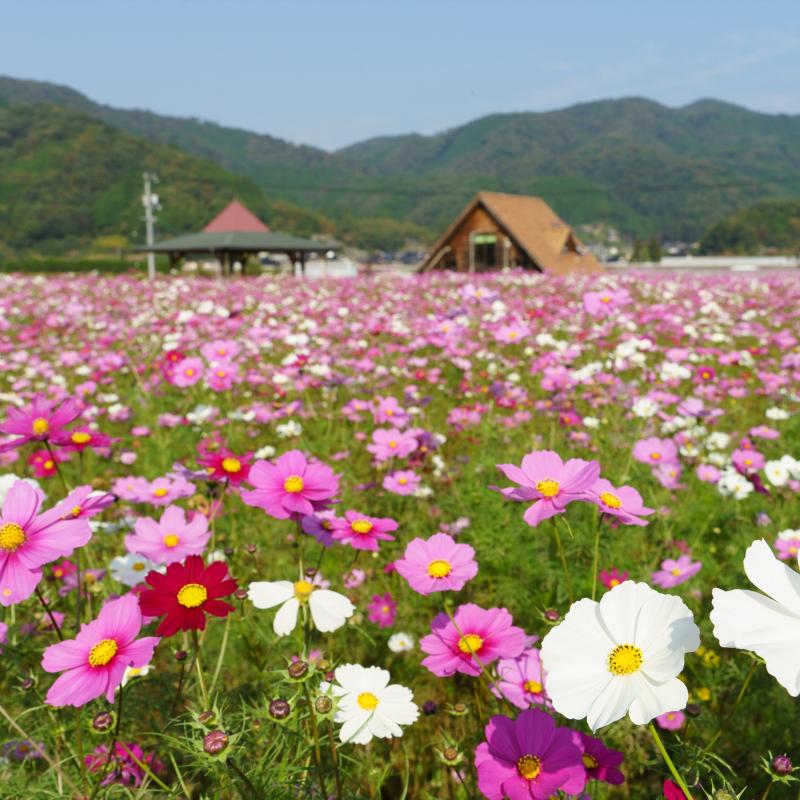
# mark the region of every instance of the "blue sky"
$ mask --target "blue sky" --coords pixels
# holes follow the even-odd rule
[[[2,27],[0,74],[65,83],[104,103],[212,120],[331,149],[376,135],[439,131],[495,111],[549,110],[599,98],[641,95],[675,106],[712,96],[768,112],[800,113],[800,0],[669,0],[549,0],[426,0],[297,0],[290,2],[243,0],[0,0]]]

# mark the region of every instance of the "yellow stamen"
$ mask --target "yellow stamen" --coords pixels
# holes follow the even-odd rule
[[[429,576],[437,579],[447,577],[452,571],[452,565],[447,561],[442,559],[438,559],[431,562],[428,566],[427,571]]]
[[[222,467],[225,472],[232,473],[238,473],[242,467],[241,462],[237,459],[229,457],[230,458],[225,458],[222,462]]]
[[[313,584],[306,580],[299,580],[294,583],[294,589],[295,597],[301,602],[307,602],[314,589]]]
[[[77,431],[72,434],[70,438],[73,443],[78,444],[85,444],[91,441],[91,434],[83,431]]]
[[[657,461],[661,459],[661,455],[660,452],[655,452],[655,451],[650,453],[650,456],[651,460]]]
[[[153,492],[154,496],[159,497],[164,497],[168,492],[167,488],[162,487],[160,487],[153,490]]]
[[[50,429],[49,422],[44,418],[40,417],[35,419],[32,424],[32,428],[33,434],[37,436],[41,436],[47,434]]]
[[[358,695],[357,700],[358,705],[363,709],[368,711],[372,711],[378,706],[379,702],[378,698],[372,692],[363,692]]]
[[[533,680],[529,680],[524,683],[523,688],[526,692],[533,694],[540,694],[543,690],[543,686],[541,682]]]
[[[286,478],[284,482],[284,490],[288,493],[298,493],[302,491],[304,487],[304,482],[301,476],[293,475]]]
[[[530,754],[526,754],[517,760],[517,769],[520,776],[529,781],[536,779],[541,771],[541,762],[539,758]]]
[[[458,643],[458,647],[461,652],[470,655],[477,654],[483,646],[484,640],[476,634],[466,634],[459,639]]]
[[[46,470],[51,470],[53,469],[55,465],[53,461],[49,459],[45,461],[43,465]]]
[[[357,533],[363,535],[369,533],[374,527],[373,523],[366,519],[356,519],[351,525],[352,530]]]
[[[600,499],[602,503],[606,506],[610,508],[617,509],[621,507],[621,502],[619,498],[615,495],[609,492],[604,492],[600,494]]]
[[[141,562],[136,562],[136,563],[132,565],[132,569],[137,572],[146,570],[145,569],[145,564]]]
[[[170,548],[174,548],[179,544],[180,540],[179,536],[175,534],[168,534],[163,537],[163,543],[166,547]]]
[[[559,483],[551,478],[547,478],[536,483],[536,490],[546,498],[550,498],[555,496],[559,493],[560,489]]]
[[[608,670],[613,674],[619,676],[629,675],[636,672],[641,668],[643,661],[643,654],[640,648],[630,644],[623,644],[614,648],[609,655],[607,661]]]
[[[103,639],[94,645],[89,652],[88,660],[90,667],[99,667],[107,665],[114,657],[118,651],[118,643],[113,639]]]
[[[584,765],[586,769],[594,769],[598,767],[598,761],[594,757],[587,753],[584,753],[582,757]]]
[[[0,528],[0,550],[8,552],[15,552],[26,540],[26,536],[22,527],[16,523],[5,523]]]
[[[196,608],[202,605],[206,601],[208,596],[206,587],[201,584],[194,583],[190,583],[183,586],[178,592],[177,597],[178,603],[187,608]]]

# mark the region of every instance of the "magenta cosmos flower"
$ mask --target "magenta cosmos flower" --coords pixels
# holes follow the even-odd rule
[[[636,461],[654,466],[674,463],[678,461],[678,454],[677,447],[674,441],[670,439],[662,439],[655,437],[650,437],[636,442],[633,449],[633,457]]]
[[[395,562],[395,569],[409,584],[413,590],[424,596],[439,591],[458,591],[478,573],[478,565],[474,558],[475,552],[471,545],[457,543],[450,535],[438,533],[426,540],[417,537],[407,545],[403,558]]]
[[[43,493],[23,481],[19,480],[14,482],[5,499],[0,516],[0,605],[7,606],[21,602],[31,595],[42,576],[41,566],[62,557],[71,554],[75,548],[85,545],[91,537],[91,530],[86,516],[82,516],[79,504],[71,499],[77,496],[78,489],[53,508],[39,516]],[[72,508],[78,508],[78,514],[73,516]]]
[[[602,513],[619,518],[623,524],[645,526],[649,522],[640,517],[654,513],[654,509],[644,506],[641,496],[637,490],[629,486],[624,486],[616,488],[606,479],[600,478],[588,489],[588,494],[600,509]]]
[[[379,541],[392,541],[396,538],[389,533],[398,528],[398,523],[394,519],[370,517],[354,510],[349,510],[345,512],[344,518],[335,518],[331,520],[331,534],[333,539],[343,544],[348,544],[355,549],[377,552],[379,548]]]
[[[486,741],[479,745],[475,753],[475,764],[478,775],[478,788],[488,800],[546,800],[560,791],[568,795],[575,795],[582,791],[586,782],[586,771],[583,761],[583,751],[576,742],[573,730],[558,727],[551,716],[540,710],[525,710],[514,721],[504,716],[493,716],[485,729]]]
[[[187,522],[184,509],[173,505],[165,509],[159,522],[145,517],[137,519],[134,528],[135,533],[125,536],[125,545],[129,552],[142,555],[158,564],[170,564],[177,561],[181,561],[188,555],[201,555],[211,535],[207,520],[202,514],[196,514]]]
[[[328,507],[339,489],[339,479],[327,465],[317,461],[308,461],[300,450],[292,450],[281,455],[274,463],[263,460],[257,461],[251,468],[248,480],[256,489],[242,492],[242,498],[247,505],[258,507],[276,519],[298,518]]]
[[[519,501],[535,501],[526,511],[523,518],[528,524],[535,527],[541,521],[561,513],[570,502],[587,499],[587,491],[599,478],[600,466],[596,461],[589,462],[579,459],[570,459],[565,464],[557,453],[545,450],[532,452],[523,457],[520,467],[509,464],[496,465],[506,477],[518,484],[521,488],[505,488],[498,490],[507,498]]]
[[[624,759],[622,752],[606,747],[600,739],[581,732],[575,732],[576,741],[583,751],[582,759],[585,767],[587,780],[595,780],[614,785],[619,785],[625,781],[625,777],[619,768]]]
[[[514,626],[511,614],[504,608],[484,609],[474,604],[467,604],[457,607],[452,621],[445,612],[437,615],[431,623],[432,633],[420,640],[420,649],[429,655],[421,664],[438,677],[450,676],[457,672],[478,677],[484,667],[500,658],[514,658],[522,652],[526,643],[526,634],[521,628]]]
[[[496,669],[499,680],[490,688],[497,697],[502,696],[518,708],[527,709],[533,705],[537,705],[552,708],[552,704],[545,691],[545,674],[541,665],[540,652],[537,648],[529,648],[516,658],[499,660]]]
[[[381,628],[390,628],[394,623],[398,606],[390,592],[383,595],[373,595],[368,607],[368,616],[369,620]]]
[[[372,443],[367,445],[367,450],[372,453],[377,462],[384,462],[394,457],[405,458],[418,448],[418,441],[413,431],[401,431],[395,427],[390,429],[375,429],[372,434]]]
[[[421,477],[411,470],[402,470],[391,473],[384,478],[382,485],[384,489],[393,493],[403,496],[413,495],[418,488],[421,482]]]
[[[661,564],[661,569],[652,574],[651,579],[654,584],[663,588],[672,588],[681,584],[688,580],[700,571],[702,564],[700,561],[692,562],[690,555],[682,555],[677,559],[665,559]]]
[[[78,401],[73,398],[68,398],[57,407],[40,395],[35,398],[29,406],[20,409],[12,407],[7,408],[7,418],[0,426],[0,433],[15,435],[19,438],[0,444],[0,452],[4,452],[18,447],[30,441],[47,441],[80,415],[81,407]]]
[[[137,639],[142,626],[142,616],[137,598],[130,594],[106,603],[95,620],[82,626],[75,639],[63,641],[48,647],[43,653],[42,666],[46,672],[64,672],[51,687],[46,698],[47,704],[55,706],[71,705],[79,707],[104,694],[109,702],[113,702],[115,690],[121,683],[127,667],[142,668],[151,661],[154,649],[160,640],[157,636]]]

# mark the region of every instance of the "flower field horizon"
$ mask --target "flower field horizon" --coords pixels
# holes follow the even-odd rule
[[[785,798],[798,796],[797,696],[800,692],[800,284],[795,274],[651,275],[629,273],[568,279],[507,273],[390,275],[313,282],[271,277],[213,280],[176,276],[148,282],[130,275],[0,276],[0,731],[1,798],[265,798],[269,800],[520,800],[549,798]]]

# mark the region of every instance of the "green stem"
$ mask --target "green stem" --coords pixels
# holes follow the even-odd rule
[[[35,589],[36,595],[44,609],[51,622],[59,641],[63,641],[63,635],[59,626],[56,621],[52,612],[49,607],[40,590],[37,585]]]
[[[324,778],[319,736],[316,721],[316,714],[311,697],[307,682],[303,682],[303,687],[308,705],[310,721],[314,743],[315,759],[320,786],[324,798],[328,799],[328,794]]]
[[[236,764],[231,758],[227,758],[226,763],[231,769],[245,784],[249,792],[247,795],[240,792],[244,800],[249,800],[260,797],[261,795],[254,786],[247,776]]]
[[[652,721],[648,726],[650,730],[659,751],[676,782],[683,792],[687,800],[694,800],[685,782],[677,770],[664,745]]]
[[[84,755],[82,736],[83,714],[83,706],[76,710],[77,725],[76,728],[76,745],[82,784],[84,792],[87,786],[87,780],[86,767]]]
[[[573,603],[573,596],[570,575],[560,535],[558,529],[558,524],[554,522],[553,529],[557,548],[560,558],[564,574],[566,587],[570,605]]]
[[[595,533],[593,565],[593,573],[591,599],[595,601],[597,590],[597,586],[599,563],[600,535],[601,530],[602,516],[598,514],[598,519]]]
[[[214,689],[220,673],[226,650],[228,640],[230,624],[232,617],[227,615],[223,633],[223,638],[215,668],[209,688],[209,694],[213,695]]]
[[[121,684],[118,688],[118,700],[117,717],[112,739],[111,744],[108,750],[108,755],[102,771],[96,782],[96,783],[89,800],[94,800],[97,794],[115,755],[116,744],[118,740],[123,710],[123,688]]]
[[[337,800],[342,800],[343,797],[342,792],[341,778],[339,770],[338,755],[332,722],[328,719],[328,732],[331,755],[334,768],[334,772],[336,787],[336,794]]]
[[[194,662],[198,678],[198,684],[200,691],[203,706],[203,710],[208,710],[208,696],[203,675],[200,659],[198,635],[196,630],[192,630],[192,635],[195,653]]]

